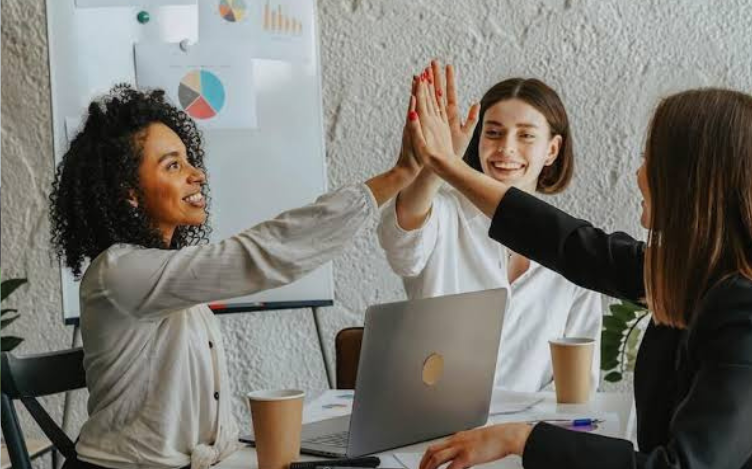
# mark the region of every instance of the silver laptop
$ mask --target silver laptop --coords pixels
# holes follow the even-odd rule
[[[487,421],[493,386],[503,317],[507,296],[505,288],[372,306],[366,311],[364,333],[351,415],[304,425],[302,435],[301,451],[310,454],[335,457],[357,457],[436,438],[482,425]]]

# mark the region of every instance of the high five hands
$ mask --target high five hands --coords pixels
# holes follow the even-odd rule
[[[409,133],[412,149],[423,163],[435,172],[440,173],[444,164],[459,163],[472,137],[478,118],[479,104],[472,105],[464,122],[460,117],[453,66],[447,65],[445,70],[446,90],[444,88],[440,64],[434,59],[429,66],[419,75],[414,77],[410,110],[405,131]]]
[[[451,66],[446,67],[447,91],[445,100],[437,61],[433,61],[430,68],[414,79],[414,84],[407,124],[413,151],[428,170],[448,182],[458,190],[486,215],[492,217],[501,199],[508,189],[507,185],[467,166],[460,157],[470,142],[478,119],[479,105],[473,105],[470,110],[466,122],[462,123],[459,118],[453,70]]]
[[[432,109],[436,112],[443,112],[444,120],[448,126],[451,139],[453,156],[459,159],[464,153],[472,137],[477,122],[480,105],[476,103],[471,106],[464,122],[461,117],[457,98],[454,69],[451,64],[446,65],[443,78],[441,71],[441,67],[438,61],[434,60],[421,73],[413,78],[411,103],[406,124],[403,130],[401,156],[405,157],[409,154],[425,164],[425,159],[416,153],[411,132],[411,124],[413,120],[418,120],[420,109],[427,109],[428,104],[433,104]]]

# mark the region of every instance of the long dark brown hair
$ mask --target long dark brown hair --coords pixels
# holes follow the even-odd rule
[[[571,132],[567,114],[564,105],[556,92],[540,80],[535,79],[511,78],[498,83],[489,89],[482,98],[478,124],[466,151],[464,158],[468,165],[481,172],[483,171],[478,154],[484,116],[488,109],[499,102],[514,99],[518,99],[532,106],[546,118],[551,132],[551,138],[558,135],[562,138],[557,159],[550,165],[543,168],[539,177],[536,189],[539,193],[554,194],[563,191],[568,185],[571,180],[574,168],[573,145]]]
[[[683,92],[663,100],[658,106],[651,123],[645,150],[647,177],[651,203],[651,226],[645,265],[645,275],[648,300],[656,322],[680,328],[686,327],[705,293],[715,284],[730,276],[738,273],[752,279],[752,96],[739,92],[720,89],[702,89]]]

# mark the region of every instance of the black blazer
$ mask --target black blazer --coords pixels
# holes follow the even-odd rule
[[[635,365],[634,385],[639,453],[628,440],[570,431],[556,426],[541,424],[535,426],[525,447],[523,461],[524,468],[675,468],[752,469],[752,280],[737,274],[710,288],[697,308],[687,329],[681,330],[651,323],[646,330]],[[519,190],[510,189],[499,204],[491,224],[489,236],[513,250],[564,276],[575,284],[613,296],[637,302],[645,296],[643,270],[645,244],[623,233],[607,234]]]

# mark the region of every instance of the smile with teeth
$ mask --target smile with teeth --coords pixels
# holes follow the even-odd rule
[[[518,170],[523,168],[525,166],[521,163],[515,162],[492,162],[491,164],[495,169],[510,170]]]
[[[204,201],[204,197],[202,193],[198,192],[198,193],[193,194],[184,198],[183,200],[184,200],[188,203],[195,206],[199,206],[203,205]]]

